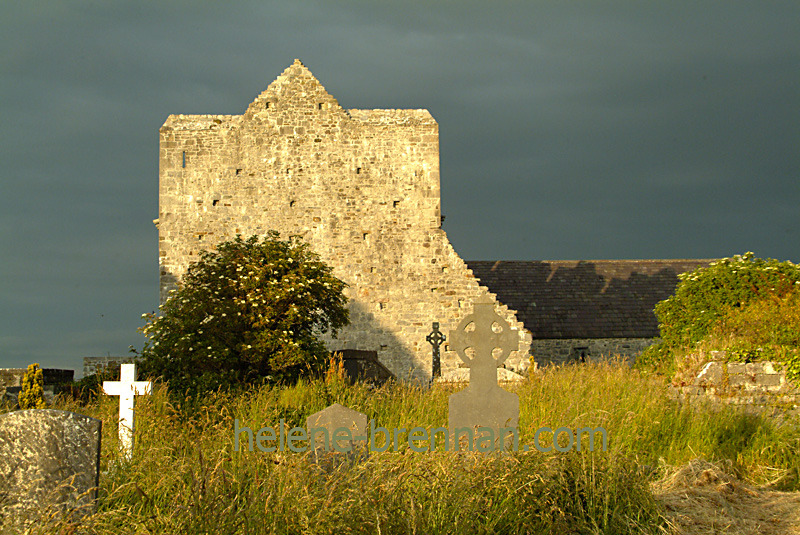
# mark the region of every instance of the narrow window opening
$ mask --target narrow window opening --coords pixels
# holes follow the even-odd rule
[[[381,344],[380,346],[380,350],[383,351],[387,350],[388,349],[388,345]]]
[[[443,266],[442,269],[441,267],[442,273],[448,273],[449,269],[447,266]]]
[[[379,305],[379,309],[382,310],[386,309],[387,305],[388,304],[384,302],[380,302]]]
[[[318,109],[321,110],[323,110],[324,106],[323,102],[318,104]]]
[[[394,202],[393,200],[393,207],[398,209],[400,202],[399,200],[395,200]]]
[[[186,153],[184,150],[182,153],[182,168],[185,168],[186,166]]]
[[[356,174],[361,174],[362,169],[361,167],[357,167],[356,170]]]
[[[217,206],[219,202],[219,199],[214,199],[212,202],[212,206]]]
[[[268,109],[271,107],[271,102],[267,101],[265,104],[265,108]]]
[[[240,174],[242,170],[241,168],[237,168],[235,172],[236,175],[239,175]]]
[[[291,200],[289,203],[290,208],[291,207],[294,207],[296,202],[295,200]]]
[[[370,270],[371,273],[375,273],[376,272],[376,268],[375,267],[371,267]]]

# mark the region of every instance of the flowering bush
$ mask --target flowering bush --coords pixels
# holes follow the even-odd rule
[[[690,353],[702,342],[708,342],[711,336],[720,343],[727,337],[729,343],[735,338],[735,347],[719,347],[716,349],[730,349],[728,358],[735,359],[743,355],[748,359],[779,358],[780,351],[756,350],[769,339],[788,350],[790,355],[794,338],[777,334],[790,332],[794,328],[785,323],[792,318],[784,314],[767,314],[766,310],[790,306],[798,302],[796,296],[800,294],[800,266],[787,261],[754,258],[753,252],[718,261],[707,267],[679,275],[680,281],[673,296],[657,304],[655,310],[659,323],[661,342],[647,349],[637,362],[644,367],[654,367],[668,373],[674,370],[675,363],[674,356]],[[751,335],[744,336],[743,324],[749,323],[755,326],[755,313],[760,317],[758,329],[752,328],[746,331]]]
[[[161,307],[161,315],[145,314],[148,323],[140,330],[149,338],[142,351],[141,372],[168,381],[172,392],[190,394],[247,383],[280,380],[296,376],[305,369],[314,369],[326,362],[327,351],[316,335],[330,331],[333,336],[349,321],[343,290],[346,284],[332,275],[331,270],[299,239],[280,240],[278,233],[273,231],[260,240],[256,235],[244,241],[241,237],[218,245],[215,251],[202,252],[199,261],[190,266],[179,287]]]

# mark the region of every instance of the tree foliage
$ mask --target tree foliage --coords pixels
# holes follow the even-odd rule
[[[18,399],[18,403],[21,409],[42,409],[48,407],[44,397],[44,389],[43,372],[38,363],[28,365],[27,372],[23,375],[22,386]]]
[[[331,269],[299,239],[280,240],[278,233],[273,231],[261,240],[256,235],[245,240],[240,237],[218,245],[215,251],[202,252],[199,261],[191,265],[179,286],[161,308],[161,315],[146,314],[147,324],[141,329],[149,339],[142,351],[142,373],[166,379],[172,391],[191,394],[214,389],[267,380],[275,381],[296,376],[305,369],[314,369],[325,363],[328,353],[317,335],[330,331],[333,337],[349,320],[343,291],[347,284],[332,275]]]
[[[641,366],[654,367],[666,372],[673,371],[674,356],[691,352],[697,345],[713,336],[719,340],[727,336],[729,341],[738,333],[750,332],[752,336],[738,336],[739,350],[732,346],[728,358],[756,359],[756,349],[770,340],[789,349],[795,338],[779,335],[792,331],[785,323],[792,317],[774,311],[798,302],[796,296],[800,294],[800,266],[787,261],[755,258],[752,252],[713,262],[710,266],[679,275],[680,281],[673,296],[657,304],[655,310],[659,323],[661,341],[647,349],[637,361]],[[759,359],[780,358],[775,351],[766,351],[762,348]],[[742,351],[743,345],[753,346],[753,351]],[[748,323],[752,326],[749,330],[743,327]]]

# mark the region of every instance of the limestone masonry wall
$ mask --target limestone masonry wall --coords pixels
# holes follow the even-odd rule
[[[800,390],[787,380],[785,372],[769,361],[749,363],[737,362],[712,361],[705,364],[702,369],[690,384],[671,385],[671,394],[676,398],[692,402],[701,400],[742,406],[753,412],[765,412],[771,415],[800,415]],[[712,352],[714,358],[725,358],[725,352]]]
[[[126,356],[114,356],[84,357],[83,360],[83,377],[105,371],[109,368],[114,368],[118,369],[121,364],[134,363],[136,360],[134,356],[130,355]]]
[[[645,349],[658,340],[654,338],[588,338],[584,339],[534,339],[531,344],[531,353],[537,365],[544,366],[553,364],[558,365],[579,362],[586,362],[601,359],[621,358],[632,364]]]
[[[472,310],[472,300],[486,292],[451,246],[440,224],[438,125],[427,110],[345,110],[297,59],[250,104],[243,115],[170,115],[160,130],[159,253],[162,303],[199,252],[238,235],[247,236],[277,229],[283,237],[301,235],[343,281],[347,282],[351,323],[336,340],[326,339],[330,350],[352,349],[377,351],[380,361],[397,376],[425,378],[431,375],[431,346],[424,340],[436,320],[445,334]],[[498,311],[520,335],[520,350],[508,359],[507,367],[520,371],[527,367],[530,337],[511,309],[498,304]],[[442,374],[458,367],[457,356],[446,348],[442,355]]]

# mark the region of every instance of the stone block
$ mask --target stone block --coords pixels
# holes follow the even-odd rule
[[[745,363],[735,362],[729,362],[727,365],[727,373],[730,375],[745,374],[747,371]]]
[[[723,382],[724,374],[723,365],[719,362],[708,362],[703,368],[697,376],[694,382],[695,385],[719,385]]]
[[[768,387],[780,387],[783,383],[781,375],[777,374],[768,374],[763,373],[756,375],[756,383],[761,386]]]
[[[736,374],[729,374],[728,380],[728,384],[732,387],[736,388],[737,387],[741,388],[749,386],[754,384],[754,379],[747,375],[742,373],[738,373]]]
[[[774,365],[771,361],[766,361],[764,362],[763,363],[764,367],[763,369],[763,373],[774,374],[782,374],[783,372],[776,369]]]

